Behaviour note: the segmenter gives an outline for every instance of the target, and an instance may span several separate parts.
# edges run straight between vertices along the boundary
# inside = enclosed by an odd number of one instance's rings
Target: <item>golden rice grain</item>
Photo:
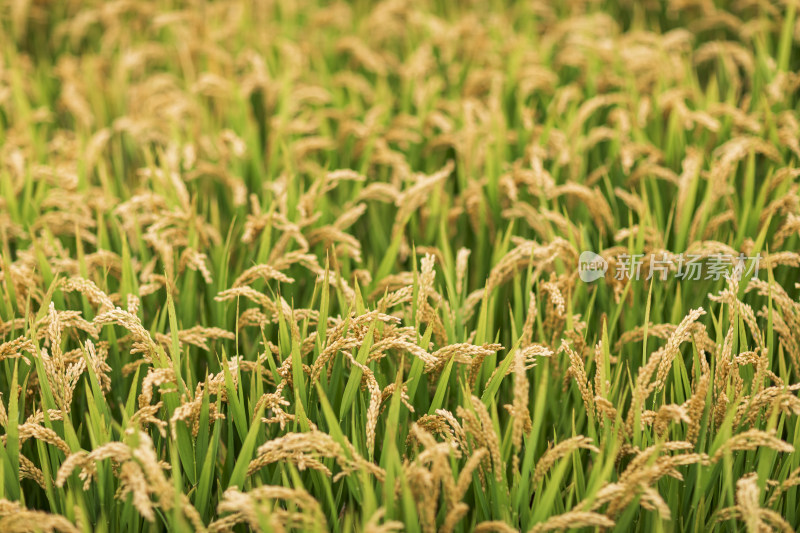
[[[757,429],[751,429],[735,435],[723,443],[711,458],[712,462],[718,462],[724,455],[733,451],[744,450],[753,450],[762,447],[770,448],[779,452],[790,453],[794,451],[794,447],[790,444],[776,437],[774,433]]]
[[[554,466],[557,461],[578,449],[586,449],[599,454],[600,449],[593,445],[591,439],[580,435],[562,441],[555,445],[551,445],[548,449],[539,459],[536,464],[532,479],[534,485],[543,479],[547,471]]]
[[[529,530],[529,533],[537,533],[558,530],[564,530],[574,528],[595,527],[606,528],[615,526],[615,522],[606,516],[595,512],[575,511],[571,511],[560,515],[554,516],[550,518],[545,522],[536,525]]]

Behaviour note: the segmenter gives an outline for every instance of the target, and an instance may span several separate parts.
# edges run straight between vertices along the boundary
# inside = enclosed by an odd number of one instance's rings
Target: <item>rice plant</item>
[[[0,532],[301,531],[365,532],[656,531],[796,531],[800,526],[800,112],[800,21],[795,0],[738,0],[455,2],[416,0],[355,1],[0,0]]]

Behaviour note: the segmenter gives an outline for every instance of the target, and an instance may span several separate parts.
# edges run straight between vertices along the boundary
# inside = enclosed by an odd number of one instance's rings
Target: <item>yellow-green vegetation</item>
[[[427,0],[337,3],[309,1],[1,0],[0,22],[0,531],[202,531],[539,532],[572,528],[609,531],[793,531],[800,527],[800,253],[800,119],[800,21],[794,0],[741,0],[456,2]],[[600,279],[582,280],[587,264]],[[702,267],[688,277],[686,259]]]

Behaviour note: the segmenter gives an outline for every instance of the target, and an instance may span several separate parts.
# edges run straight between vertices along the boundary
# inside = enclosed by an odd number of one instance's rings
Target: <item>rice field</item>
[[[352,1],[0,0],[0,532],[313,531],[356,532],[791,531],[800,529],[800,135],[800,21],[795,0],[736,0],[457,2],[426,0]]]

